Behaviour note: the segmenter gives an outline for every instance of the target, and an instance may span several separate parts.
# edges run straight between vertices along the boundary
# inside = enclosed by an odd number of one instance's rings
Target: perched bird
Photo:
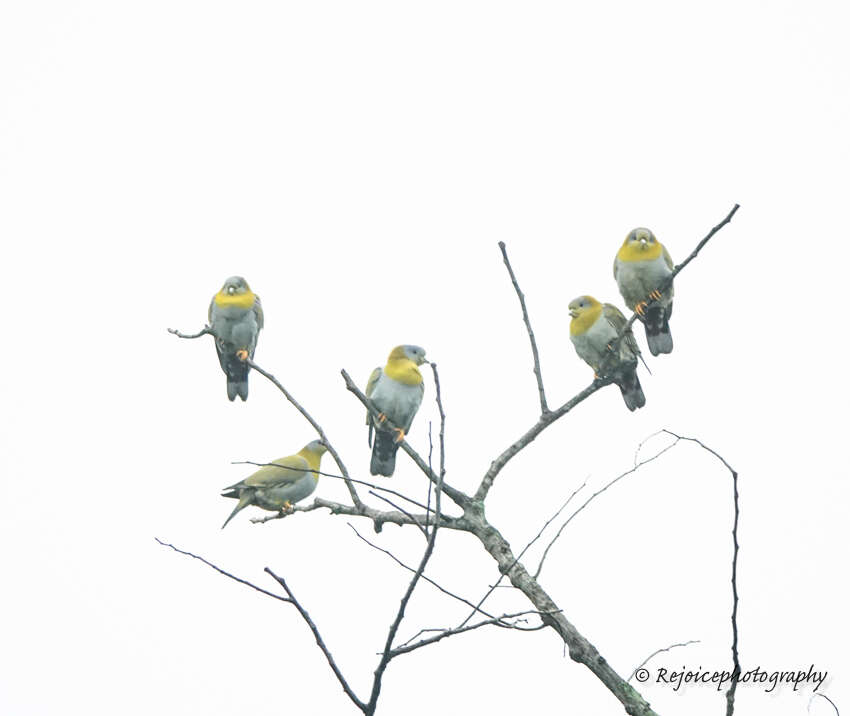
[[[236,514],[248,505],[255,505],[263,509],[273,511],[285,511],[291,509],[292,505],[313,493],[316,488],[319,476],[318,472],[322,456],[327,450],[325,443],[320,440],[313,440],[296,454],[275,460],[270,464],[260,468],[247,478],[225,489],[222,494],[223,497],[238,499],[238,503],[223,525],[222,530]]]
[[[630,328],[620,341],[615,360],[612,351],[612,344],[628,321],[615,305],[600,302],[587,294],[571,301],[568,307],[572,319],[570,325],[570,338],[578,355],[592,367],[597,378],[603,368],[619,387],[626,405],[631,412],[645,405],[645,397],[636,373],[640,351]]]
[[[248,396],[248,373],[250,369],[246,362],[247,358],[253,358],[259,332],[263,326],[263,312],[259,297],[253,293],[243,277],[233,276],[226,280],[221,290],[213,296],[209,307],[208,316],[220,365],[226,376],[228,397],[232,402],[238,394],[244,402]]]
[[[423,376],[417,367],[427,362],[424,348],[411,345],[399,345],[392,350],[383,370],[379,367],[374,370],[369,378],[365,392],[381,415],[376,420],[367,412],[367,423],[369,427],[369,443],[372,448],[370,470],[372,475],[392,476],[395,466],[395,457],[400,443],[404,438],[422,401],[424,390]],[[388,419],[397,428],[391,430],[382,424]],[[372,440],[373,428],[375,432],[373,445]]]
[[[629,233],[614,259],[614,275],[621,294],[629,308],[636,312],[644,325],[649,349],[653,356],[663,353],[672,353],[673,345],[669,327],[669,319],[672,314],[673,284],[662,292],[658,290],[662,282],[672,273],[674,265],[669,253],[648,228],[635,228]]]

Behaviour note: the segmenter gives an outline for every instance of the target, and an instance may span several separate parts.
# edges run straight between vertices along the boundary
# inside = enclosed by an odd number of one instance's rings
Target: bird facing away
[[[396,454],[400,443],[410,429],[412,421],[421,404],[424,392],[423,378],[418,366],[428,362],[423,348],[412,345],[399,345],[392,350],[383,371],[379,366],[373,371],[368,381],[365,392],[381,415],[376,420],[367,412],[367,423],[369,427],[369,443],[372,448],[370,470],[372,475],[393,476]],[[397,428],[391,429],[383,425],[387,419]],[[373,428],[375,433],[373,444],[372,437]]]
[[[568,308],[572,319],[570,325],[570,338],[578,355],[592,367],[597,378],[603,368],[619,387],[626,405],[631,412],[645,405],[645,397],[636,373],[637,363],[640,353],[638,346],[631,329],[626,332],[619,344],[615,360],[609,360],[610,355],[613,359],[612,344],[628,321],[616,306],[606,303],[601,303],[591,296],[584,295],[577,298],[570,302]]]
[[[208,318],[215,341],[215,346],[221,367],[226,376],[228,400],[233,401],[238,394],[244,402],[248,396],[248,373],[250,369],[246,362],[248,358],[253,359],[259,332],[262,328],[264,320],[260,298],[252,292],[245,279],[239,276],[232,276],[226,280],[220,291],[213,296],[209,307]]]
[[[673,270],[674,264],[666,249],[649,229],[638,227],[629,232],[614,261],[614,275],[621,294],[629,308],[637,313],[644,326],[648,345],[653,356],[672,352],[673,343],[668,322],[672,313],[673,285],[661,292],[657,289]]]
[[[225,489],[221,496],[237,499],[238,503],[222,526],[222,530],[236,514],[249,505],[255,505],[263,509],[273,511],[287,511],[297,502],[312,494],[316,488],[319,477],[318,472],[322,456],[328,448],[321,440],[314,440],[295,454],[275,460],[270,464],[262,467],[245,479]]]

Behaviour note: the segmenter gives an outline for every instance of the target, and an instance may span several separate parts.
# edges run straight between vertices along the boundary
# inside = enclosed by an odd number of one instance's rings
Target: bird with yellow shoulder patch
[[[365,392],[380,413],[378,419],[366,414],[369,427],[369,443],[372,448],[370,470],[372,475],[393,476],[396,454],[400,443],[410,429],[413,419],[421,404],[424,393],[424,382],[419,366],[427,362],[424,348],[412,345],[399,345],[391,351],[384,369],[377,367],[370,376]],[[388,419],[395,426],[392,430],[383,425]],[[374,444],[372,440],[374,429]]]
[[[247,478],[225,489],[221,496],[237,499],[238,503],[222,527],[222,530],[236,514],[247,506],[252,505],[271,511],[290,511],[293,504],[305,498],[315,491],[319,477],[318,473],[322,456],[327,450],[325,443],[320,440],[313,440],[295,454],[275,460],[268,465],[263,466]]]
[[[627,306],[638,314],[638,318],[644,325],[648,346],[653,356],[672,352],[673,344],[669,326],[673,302],[673,289],[672,282],[664,291],[659,291],[660,286],[672,273],[674,264],[667,250],[649,229],[640,227],[630,231],[614,259],[614,276]]]
[[[628,321],[615,305],[600,302],[591,296],[585,295],[572,300],[568,306],[572,319],[570,323],[570,338],[578,355],[594,370],[595,377],[600,378],[599,372],[604,370],[620,388],[626,406],[632,411],[645,405],[645,397],[636,372],[640,351],[631,329],[625,332],[614,353],[614,343]]]
[[[214,335],[216,350],[221,367],[226,376],[228,400],[233,401],[238,394],[244,402],[248,396],[248,373],[250,369],[246,362],[248,358],[253,359],[259,332],[262,328],[264,320],[262,307],[259,297],[253,293],[245,279],[240,276],[232,276],[225,281],[220,291],[213,296],[209,308],[208,315],[211,331]]]

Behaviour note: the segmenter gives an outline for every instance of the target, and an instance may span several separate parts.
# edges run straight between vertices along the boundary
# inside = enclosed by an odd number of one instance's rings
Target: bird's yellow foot
[[[386,422],[387,418],[387,416],[383,413],[379,413],[377,417],[379,423],[381,423]]]
[[[396,444],[402,442],[405,438],[405,433],[403,429],[399,428],[393,428],[393,431],[397,432],[398,434],[395,440]]]
[[[661,299],[662,295],[657,289],[652,291],[649,295],[649,297],[657,301]]]
[[[247,360],[249,356],[249,355],[246,349],[241,349],[236,351],[236,355],[239,360],[243,362]]]
[[[290,514],[295,511],[291,502],[287,500],[283,504],[280,509],[281,516]]]
[[[643,316],[646,308],[648,306],[648,302],[642,301],[635,306],[634,310],[638,315]]]

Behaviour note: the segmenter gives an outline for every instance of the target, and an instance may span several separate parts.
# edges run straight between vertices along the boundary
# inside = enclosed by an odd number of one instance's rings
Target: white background
[[[267,316],[255,360],[280,378],[322,424],[356,477],[369,477],[363,409],[343,388],[340,367],[362,382],[399,342],[420,343],[439,366],[447,414],[449,482],[472,492],[492,459],[533,424],[538,407],[528,342],[496,242],[505,240],[531,312],[551,404],[559,406],[592,378],[569,344],[567,301],[584,292],[619,303],[611,259],[630,228],[650,226],[678,262],[739,201],[741,211],[677,280],[673,355],[648,360],[654,374],[640,373],[648,405],[629,414],[616,388],[606,388],[549,429],[500,474],[488,502],[488,516],[518,551],[585,477],[593,490],[630,466],[640,440],[664,427],[703,439],[741,472],[740,651],[743,668],[828,670],[823,692],[850,710],[848,667],[846,300],[850,57],[842,2],[595,3],[401,2],[5,2],[0,9],[0,230],[3,244],[2,453],[0,712],[7,714],[353,714],[298,613],[155,543],[158,536],[270,589],[265,565],[284,575],[316,621],[355,689],[363,698],[408,574],[356,538],[344,519],[317,512],[255,526],[253,507],[219,530],[233,503],[217,493],[251,471],[231,460],[268,460],[294,452],[315,435],[269,383],[254,374],[249,402],[230,404],[210,340],[178,341],[165,328],[200,329],[210,297],[228,275],[243,274],[262,298]],[[730,668],[731,480],[721,465],[697,448],[681,445],[596,499],[570,526],[546,563],[541,582],[573,622],[623,676],[657,648],[692,638],[702,643],[659,655],[648,668]],[[470,713],[618,714],[622,707],[586,669],[566,658],[555,634],[479,630],[399,659],[387,670],[380,714]],[[455,591],[475,600],[498,573],[474,538],[445,531],[427,573]],[[707,686],[683,690],[650,683],[639,689],[660,714],[722,714],[724,697]],[[458,623],[467,609],[422,584],[399,635]],[[812,691],[741,687],[737,714],[804,715]],[[424,543],[416,530],[388,527],[376,536],[362,519],[356,527],[412,564]],[[425,480],[402,454],[391,486],[423,497]],[[409,438],[424,453],[435,391],[428,375],[425,401]],[[489,603],[492,610],[528,609],[523,595],[504,589]],[[317,495],[344,500],[344,486],[322,477]],[[826,700],[814,700],[810,714],[834,714]]]

